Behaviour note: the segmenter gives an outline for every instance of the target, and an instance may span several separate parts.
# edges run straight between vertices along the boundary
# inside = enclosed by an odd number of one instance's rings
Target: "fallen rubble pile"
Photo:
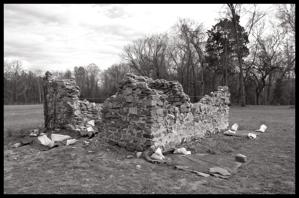
[[[260,133],[264,133],[266,131],[267,127],[265,124],[262,124],[259,129],[255,130],[238,130],[239,125],[236,123],[231,126],[231,129],[229,129],[226,131],[224,131],[224,135],[231,136],[248,137],[250,139],[256,139],[257,137]]]

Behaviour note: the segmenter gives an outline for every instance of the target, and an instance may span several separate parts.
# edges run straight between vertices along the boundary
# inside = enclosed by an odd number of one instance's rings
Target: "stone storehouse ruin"
[[[101,119],[100,112],[101,108],[99,104],[91,103],[86,100],[79,100],[80,90],[76,83],[74,79],[67,79],[59,80],[54,78],[50,72],[47,72],[44,78],[44,118],[45,128],[51,130],[64,128],[80,132],[81,136],[90,135],[98,131],[94,121],[98,121]]]
[[[218,87],[217,91],[208,96],[203,97],[198,103],[192,104],[188,95],[184,93],[181,84],[178,82],[162,80],[160,79],[156,80],[131,74],[127,74],[117,93],[109,98],[105,101],[102,108],[101,137],[125,147],[131,150],[144,150],[150,147],[154,148],[161,147],[164,151],[174,148],[180,144],[185,140],[187,141],[195,137],[202,137],[208,132],[215,133],[228,127],[229,99],[230,94],[227,87]]]
[[[230,95],[227,87],[218,87],[217,91],[205,96],[197,103],[192,104],[188,95],[185,94],[180,83],[172,81],[160,80],[162,79],[154,80],[150,78],[128,74],[120,85],[116,94],[106,99],[101,109],[99,104],[91,103],[79,100],[79,87],[77,87],[74,80],[55,80],[48,74],[45,79],[45,102],[44,106],[45,120],[45,126],[49,129],[66,127],[66,128],[79,131],[84,135],[91,131],[90,126],[95,131],[99,132],[98,137],[107,141],[117,144],[130,150],[136,150],[143,151],[150,147],[155,148],[160,147],[165,151],[174,148],[179,145],[184,141],[188,141],[196,137],[202,138],[206,133],[215,133],[228,127],[228,119],[229,109],[228,105]],[[88,123],[94,119],[98,125],[92,126]]]

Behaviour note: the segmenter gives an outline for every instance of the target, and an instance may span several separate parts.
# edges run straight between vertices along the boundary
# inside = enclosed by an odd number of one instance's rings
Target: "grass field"
[[[211,177],[206,178],[182,171],[172,169],[166,166],[151,164],[141,159],[126,159],[127,154],[133,154],[123,149],[109,145],[96,138],[91,139],[90,145],[83,145],[81,141],[73,146],[62,146],[46,151],[39,151],[29,145],[14,149],[8,147],[18,139],[9,138],[18,135],[18,129],[39,126],[43,121],[42,106],[32,105],[28,106],[5,106],[4,119],[5,130],[10,131],[5,140],[4,155],[4,193],[42,193],[55,194],[66,193],[70,194],[111,193],[210,193],[234,193],[271,193],[295,194],[295,109],[288,106],[260,106],[232,107],[230,113],[230,125],[236,122],[240,125],[240,129],[256,129],[264,122],[268,127],[267,132],[252,140],[242,137],[230,137],[219,134],[209,137],[219,145],[225,145],[235,152],[245,154],[251,161],[228,180]],[[136,168],[136,164],[141,165],[140,169]]]
[[[5,105],[4,108],[4,138],[5,138],[18,135],[18,132],[22,129],[26,129],[38,127],[42,127],[43,125],[43,109],[42,105]]]

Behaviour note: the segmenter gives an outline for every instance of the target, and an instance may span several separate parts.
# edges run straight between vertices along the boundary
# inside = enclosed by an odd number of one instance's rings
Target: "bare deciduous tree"
[[[236,5],[230,4],[228,4],[228,6],[231,12],[233,24],[235,37],[236,38],[237,50],[237,54],[239,67],[240,71],[239,75],[240,89],[240,102],[241,106],[245,106],[246,104],[245,90],[244,81],[243,70],[242,61],[242,57],[240,48],[239,31],[241,30],[238,30],[238,16],[236,13]]]
[[[168,61],[166,55],[168,38],[166,34],[162,35],[155,35],[134,41],[133,43],[125,47],[122,56],[123,60],[140,75],[148,76],[154,78],[167,78],[167,65]]]

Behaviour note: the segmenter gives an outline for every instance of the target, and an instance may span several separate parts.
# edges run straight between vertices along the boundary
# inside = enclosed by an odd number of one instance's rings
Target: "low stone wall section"
[[[99,137],[124,147],[130,150],[138,150],[143,151],[150,147],[154,149],[160,147],[165,151],[177,147],[184,141],[189,141],[193,138],[197,137],[201,138],[207,133],[215,133],[228,127],[229,101],[230,94],[227,87],[218,87],[217,91],[203,97],[198,103],[192,104],[189,97],[183,91],[181,84],[175,81],[157,80],[153,80],[147,77],[137,76],[133,74],[127,74],[125,78],[121,84],[117,93],[106,100],[103,105],[102,112],[102,119]]]

